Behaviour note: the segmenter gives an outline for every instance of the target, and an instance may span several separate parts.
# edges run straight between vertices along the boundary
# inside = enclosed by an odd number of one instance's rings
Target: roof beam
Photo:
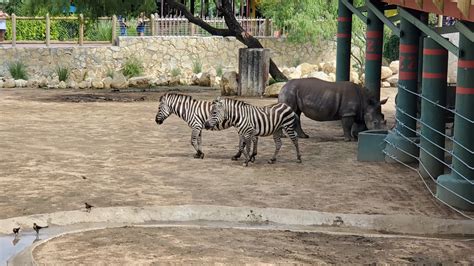
[[[394,24],[391,20],[386,17],[385,16],[377,7],[372,4],[370,0],[366,0],[366,5],[370,11],[374,13],[384,24],[390,28],[395,35],[400,36],[400,29],[396,26]]]
[[[367,17],[362,14],[359,10],[346,0],[341,0],[342,3],[354,14],[366,24],[367,24]]]

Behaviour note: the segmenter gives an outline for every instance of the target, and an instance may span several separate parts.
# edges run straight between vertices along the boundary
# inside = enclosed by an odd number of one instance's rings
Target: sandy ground
[[[156,100],[163,92],[111,93],[81,91],[26,89],[1,89],[0,98],[0,219],[40,213],[81,209],[85,201],[97,206],[128,206],[198,204],[209,204],[235,206],[277,207],[347,213],[382,214],[413,214],[447,218],[459,218],[453,212],[437,203],[428,192],[415,172],[396,164],[358,162],[356,158],[357,142],[344,143],[339,121],[319,123],[303,117],[302,125],[311,138],[300,140],[303,164],[295,164],[295,151],[290,141],[285,139],[277,163],[273,165],[266,164],[274,149],[273,138],[261,138],[256,163],[246,168],[229,159],[237,149],[238,137],[234,128],[219,132],[204,131],[203,136],[205,159],[193,159],[194,150],[190,144],[190,130],[184,121],[175,116],[168,118],[163,125],[157,126],[154,120],[158,105]],[[219,93],[216,89],[191,94],[200,99],[212,99]],[[277,99],[248,99],[252,104],[263,105],[273,103]],[[395,90],[383,90],[383,95],[390,95],[392,105]],[[384,108],[387,117],[393,117],[393,106]]]
[[[78,263],[92,265],[98,262],[107,262],[107,264],[133,265],[173,263],[188,264],[260,264],[318,264],[322,263],[335,264],[355,263],[360,264],[385,263],[398,264],[414,263],[418,264],[455,263],[468,264],[474,262],[474,241],[439,239],[426,240],[401,238],[376,238],[352,235],[331,235],[316,233],[277,231],[253,231],[233,229],[152,228],[118,228],[74,234],[49,241],[35,250],[34,257],[40,265]]]

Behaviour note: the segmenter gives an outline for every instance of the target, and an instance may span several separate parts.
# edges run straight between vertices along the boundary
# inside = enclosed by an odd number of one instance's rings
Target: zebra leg
[[[235,161],[239,159],[241,157],[243,150],[245,146],[244,140],[242,136],[239,136],[239,148],[237,153],[233,156],[232,156],[231,160]]]
[[[273,156],[268,162],[269,164],[273,164],[276,160],[276,158],[282,145],[282,142],[280,137],[282,133],[282,130],[280,129],[273,133],[273,137],[275,144],[275,151]]]
[[[200,151],[200,158],[203,159],[204,157],[204,153],[202,151],[202,129],[199,133],[197,140],[198,148],[198,154]]]
[[[253,162],[255,161],[255,158],[257,154],[258,138],[259,137],[255,136],[253,138],[253,149],[252,153],[250,157],[250,161]]]
[[[250,161],[250,148],[252,141],[253,136],[249,135],[250,136],[245,136],[243,137],[244,143],[242,144],[246,147],[242,147],[245,160],[243,164],[244,166],[248,166],[248,162]]]
[[[293,143],[295,147],[296,151],[297,159],[297,163],[301,163],[302,162],[301,157],[300,150],[299,152],[298,136],[294,129],[290,127],[286,127],[285,130],[289,136]]]
[[[200,142],[201,129],[193,129],[192,132],[191,139],[191,143],[194,148],[195,148],[196,152],[196,153],[194,156],[194,158],[204,158],[204,153],[201,152],[200,145],[197,143]]]

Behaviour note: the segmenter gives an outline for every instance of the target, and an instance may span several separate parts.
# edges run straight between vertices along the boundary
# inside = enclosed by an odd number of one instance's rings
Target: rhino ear
[[[382,105],[386,104],[389,98],[389,97],[386,98],[380,101],[380,105]]]

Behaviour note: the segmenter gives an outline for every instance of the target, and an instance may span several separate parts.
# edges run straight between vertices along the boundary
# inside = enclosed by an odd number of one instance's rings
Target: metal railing
[[[468,169],[473,170],[474,166],[469,165],[466,161],[461,158],[454,152],[453,148],[445,148],[455,146],[453,144],[467,152],[471,155],[474,155],[474,151],[469,149],[456,140],[454,136],[449,136],[444,132],[437,130],[430,125],[415,116],[411,115],[403,110],[396,106],[396,111],[401,114],[410,119],[416,121],[417,126],[415,130],[411,128],[402,121],[396,117],[395,121],[397,126],[393,129],[394,133],[399,136],[405,141],[415,146],[426,154],[440,163],[448,170],[465,180],[469,186],[474,186],[474,180],[468,178],[454,168],[452,163],[448,163],[450,159],[455,159]],[[442,188],[463,201],[470,205],[474,205],[473,201],[466,198],[450,188],[445,186],[437,180],[437,176],[433,176],[420,159],[419,155],[414,155],[411,151],[407,150],[402,146],[399,146],[386,139],[386,145],[394,149],[411,158],[419,164],[418,168],[406,163],[395,155],[390,153],[388,149],[384,150],[385,155],[403,165],[417,172],[425,186],[432,196],[453,210],[465,217],[474,220],[474,216],[470,213],[465,212],[453,206],[436,196],[436,192],[432,188],[437,186]],[[444,106],[427,98],[420,93],[414,92],[399,84],[398,86],[399,90],[409,93],[430,104],[445,111],[448,115],[448,113],[473,125],[473,120],[468,118],[457,112],[454,107]],[[446,143],[445,147],[440,146],[420,132],[420,127],[426,127],[435,133],[440,135],[444,138]],[[431,153],[416,140],[416,138],[422,139],[444,152],[445,156],[444,161]],[[413,133],[416,137],[410,136],[406,136],[399,128],[408,129],[408,132]],[[423,172],[429,177],[424,177],[419,169],[423,169]],[[454,122],[452,127],[454,129]]]
[[[51,17],[47,15],[43,17],[23,17],[12,14],[7,20],[7,29],[5,39],[1,44],[10,44],[15,47],[18,44],[44,44],[48,46],[55,43],[68,44],[77,44],[82,45],[86,43],[103,43],[108,44],[113,41],[114,21],[115,17],[100,17],[96,19],[92,19],[84,18],[81,13],[77,16],[59,17]]]

